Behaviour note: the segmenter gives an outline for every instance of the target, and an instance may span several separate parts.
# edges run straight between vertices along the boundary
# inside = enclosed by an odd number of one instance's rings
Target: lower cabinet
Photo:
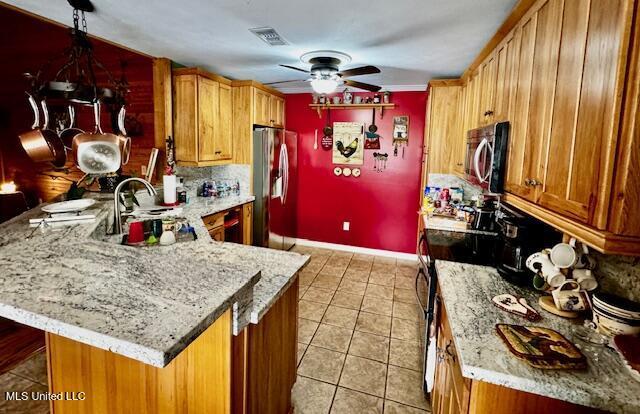
[[[230,209],[203,217],[203,221],[212,240],[220,242],[225,241],[248,245],[252,245],[252,239],[253,203],[251,202]]]
[[[296,275],[295,281],[262,318],[257,325],[249,325],[237,336],[233,337],[232,344],[232,413],[237,414],[245,413],[254,414],[284,414],[293,412],[291,397],[291,391],[296,380],[297,360],[297,330],[299,281]]]
[[[438,324],[436,367],[434,387],[431,396],[432,414],[515,414],[530,414],[549,413],[580,414],[603,413],[602,411],[562,401],[509,388],[463,377],[457,352],[444,305],[441,300],[439,291],[437,304]]]

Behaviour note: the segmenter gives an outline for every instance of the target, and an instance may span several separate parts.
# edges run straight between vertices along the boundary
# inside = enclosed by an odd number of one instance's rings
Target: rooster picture
[[[336,141],[336,149],[346,158],[348,158],[352,156],[356,151],[358,147],[359,138],[355,138],[349,145],[345,147],[342,141]]]

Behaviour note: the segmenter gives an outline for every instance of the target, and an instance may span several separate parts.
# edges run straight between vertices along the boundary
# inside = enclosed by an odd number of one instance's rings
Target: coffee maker
[[[531,286],[534,274],[525,265],[526,259],[532,254],[557,243],[561,240],[561,235],[549,226],[538,220],[510,206],[501,203],[496,212],[496,221],[498,225],[500,237],[496,261],[496,266],[500,275],[508,281],[515,284],[525,286]]]

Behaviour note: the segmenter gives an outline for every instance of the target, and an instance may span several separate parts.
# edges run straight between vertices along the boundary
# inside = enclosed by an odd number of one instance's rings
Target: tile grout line
[[[340,386],[340,381],[345,367],[349,349],[350,348],[354,333],[355,333],[355,325],[357,322],[358,313],[356,316],[356,321],[353,328],[349,341],[342,366],[338,378],[335,391],[333,396],[331,400],[331,403],[329,409],[329,414],[330,414],[334,404],[338,389]],[[351,258],[349,262],[350,264],[351,260]],[[348,264],[347,267],[348,269]],[[346,268],[345,271],[346,273]],[[341,279],[342,281],[342,276]]]

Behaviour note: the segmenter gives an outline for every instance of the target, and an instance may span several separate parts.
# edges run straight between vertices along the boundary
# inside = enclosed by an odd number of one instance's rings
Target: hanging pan
[[[40,119],[39,110],[35,99],[32,95],[28,94],[28,101],[33,112],[34,116],[34,120],[31,131],[18,135],[23,147],[31,159],[35,162],[51,162],[53,166],[59,168],[63,167],[66,161],[66,151],[62,142],[56,133],[52,130],[48,129],[48,123],[49,119],[47,106],[44,100],[42,102],[42,107],[45,119],[43,127],[40,129]]]
[[[97,100],[93,106],[94,111],[95,129],[94,133],[80,133],[73,138],[72,149],[76,164],[83,172],[91,174],[104,174],[116,172],[120,168],[121,164],[120,139],[117,135],[103,132],[100,125],[100,104]]]

